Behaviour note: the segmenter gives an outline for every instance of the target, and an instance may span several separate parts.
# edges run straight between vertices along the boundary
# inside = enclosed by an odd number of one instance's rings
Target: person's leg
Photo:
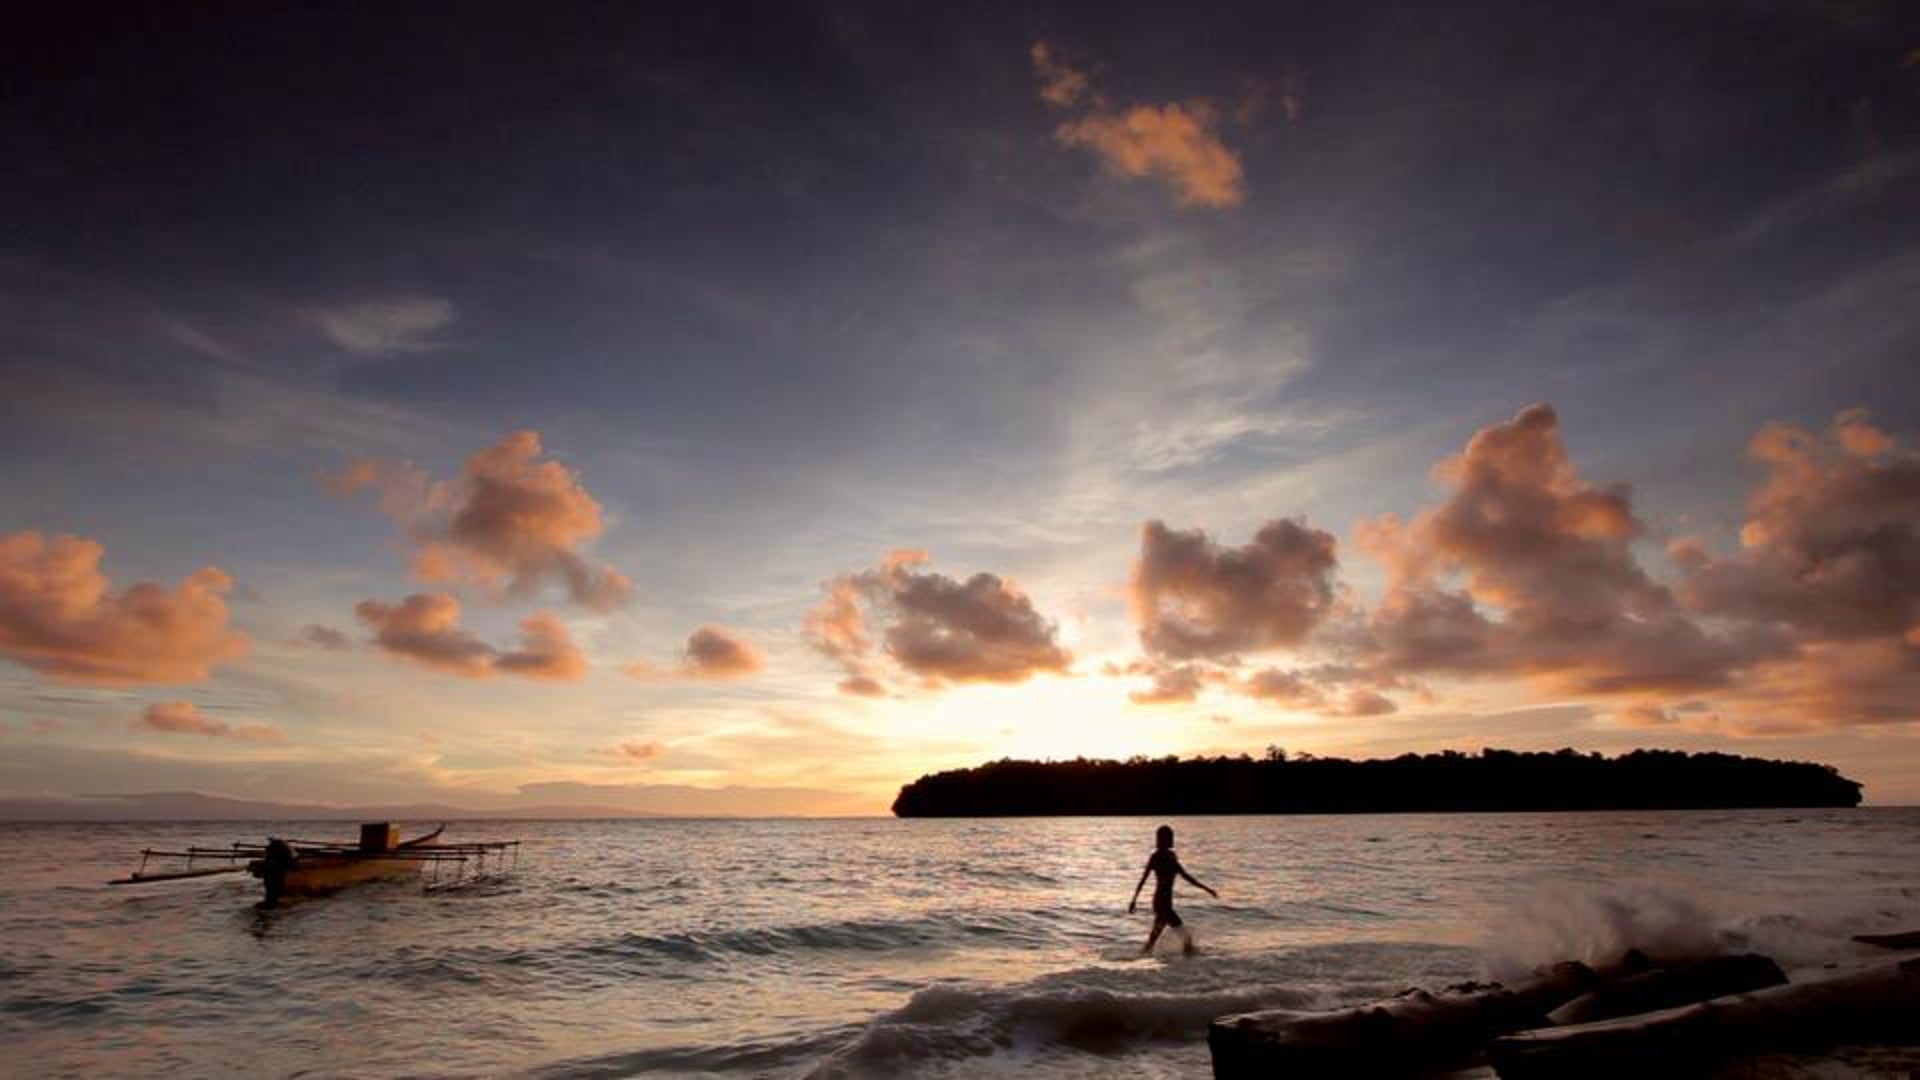
[[[1174,911],[1169,909],[1165,917],[1166,925],[1172,928],[1181,940],[1181,946],[1183,954],[1192,954],[1195,950],[1190,932],[1184,925],[1183,919]]]
[[[1167,924],[1164,918],[1156,914],[1149,936],[1143,948],[1143,953],[1151,953],[1159,937]]]

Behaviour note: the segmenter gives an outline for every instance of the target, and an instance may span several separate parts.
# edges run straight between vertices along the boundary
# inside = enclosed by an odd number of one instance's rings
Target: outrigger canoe
[[[454,844],[435,843],[445,829],[444,825],[411,840],[400,841],[398,828],[387,822],[362,824],[358,843],[269,838],[262,845],[237,842],[226,848],[187,847],[181,850],[143,850],[140,868],[126,877],[109,882],[115,885],[142,884],[245,871],[262,881],[265,905],[273,905],[283,897],[320,896],[360,883],[418,878],[430,865],[434,873],[429,888],[461,883],[504,872],[509,854],[517,865],[518,840]],[[185,859],[185,866],[156,872],[146,870],[150,859]],[[227,863],[213,868],[195,865],[207,860]]]

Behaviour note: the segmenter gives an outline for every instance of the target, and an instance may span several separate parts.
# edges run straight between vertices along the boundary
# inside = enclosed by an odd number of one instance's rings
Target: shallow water
[[[1155,958],[1138,957],[1148,916],[1125,913],[1157,819],[524,822],[455,823],[447,840],[523,839],[520,872],[508,879],[443,893],[383,884],[258,912],[257,883],[241,875],[123,889],[101,884],[131,868],[140,847],[349,832],[342,824],[0,825],[0,1072],[42,1075],[764,1075],[1205,1074],[1207,1019],[1251,1007],[1325,1007],[1563,958],[1610,956],[1625,946],[1760,949],[1793,968],[1866,952],[1848,934],[1920,926],[1920,809],[1173,819],[1186,866],[1223,895],[1217,902],[1183,885],[1177,902],[1201,943],[1191,958],[1164,942]]]

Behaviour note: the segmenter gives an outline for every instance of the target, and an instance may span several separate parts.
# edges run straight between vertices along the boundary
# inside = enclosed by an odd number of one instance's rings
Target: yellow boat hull
[[[383,880],[403,880],[419,876],[422,864],[419,860],[321,856],[302,856],[291,866],[280,872],[279,888],[275,891],[284,896],[314,896],[328,894],[354,885]]]

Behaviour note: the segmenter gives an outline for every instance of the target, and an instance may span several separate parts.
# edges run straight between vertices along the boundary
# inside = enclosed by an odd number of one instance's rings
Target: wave
[[[898,1075],[932,1059],[955,1059],[1058,1048],[1111,1056],[1146,1041],[1185,1041],[1203,1037],[1208,1023],[1220,1015],[1257,1009],[1306,1007],[1317,999],[1313,992],[1280,988],[1178,992],[1130,992],[1082,986],[1007,991],[938,985],[916,992],[904,1007],[873,1022],[856,1040],[829,1056],[808,1075],[821,1079],[875,1075]]]
[[[919,987],[899,1006],[866,1022],[715,1045],[686,1045],[573,1059],[544,1066],[536,1075],[561,1080],[642,1074],[803,1075],[816,1080],[912,1075],[1031,1072],[1044,1060],[1077,1074],[1143,1047],[1198,1053],[1209,1022],[1220,1015],[1260,1009],[1319,1009],[1391,995],[1414,985],[1432,985],[1472,973],[1477,954],[1456,946],[1370,943],[1303,947],[1269,952],[1203,954],[1189,958],[1147,959],[1130,952],[1127,962],[1101,962],[1006,985],[954,980]]]
[[[1058,917],[1044,913],[1016,912],[983,914],[976,917],[929,916],[907,919],[855,919],[765,927],[750,927],[654,934],[629,932],[592,940],[511,951],[485,957],[490,961],[516,967],[561,967],[619,965],[631,961],[651,963],[663,959],[699,964],[723,963],[740,958],[780,956],[812,952],[894,952],[919,948],[965,947],[991,943],[1015,946],[1038,946],[1059,940]]]
[[[1149,960],[1074,969],[1007,986],[955,983],[930,986],[915,992],[903,1007],[875,1018],[862,1032],[819,1062],[808,1076],[821,1080],[896,1075],[925,1070],[934,1062],[960,1063],[971,1058],[1012,1056],[1023,1059],[1058,1054],[1113,1056],[1150,1044],[1193,1044],[1204,1038],[1209,1022],[1225,1014],[1263,1009],[1318,1009],[1392,993],[1421,981],[1462,975],[1474,968],[1474,953],[1455,947],[1381,943],[1302,948],[1263,953],[1207,954],[1165,962]]]

